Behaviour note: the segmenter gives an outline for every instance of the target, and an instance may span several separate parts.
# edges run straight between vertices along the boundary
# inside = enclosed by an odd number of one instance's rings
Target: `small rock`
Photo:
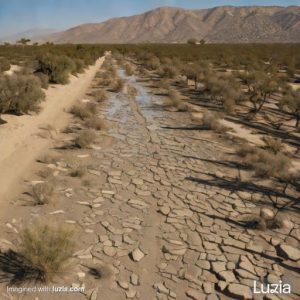
[[[194,300],[200,300],[204,299],[204,297],[203,293],[199,292],[200,291],[190,289],[190,290],[187,291],[186,294],[188,297]]]
[[[78,272],[77,275],[79,279],[81,279],[85,278],[86,274],[83,272]]]
[[[131,288],[131,290],[130,288],[127,292],[126,290],[126,297],[130,299],[134,298],[135,297],[137,293],[136,290],[135,290]]]
[[[226,282],[228,282],[228,283],[236,281],[236,279],[234,273],[231,271],[223,271],[219,273],[219,277]]]
[[[226,267],[225,262],[221,262],[217,261],[219,262],[212,262],[212,270],[216,273],[220,273],[221,271],[225,271],[226,269]]]
[[[273,274],[268,274],[267,279],[268,283],[273,284],[278,284],[280,280],[280,277],[277,276]]]
[[[224,289],[227,287],[228,283],[222,280],[220,280],[220,282],[219,280],[217,284],[220,291],[226,290]]]
[[[160,211],[163,215],[167,216],[170,212],[170,208],[167,206],[163,206],[159,208],[159,213]]]
[[[229,284],[229,286],[227,288],[228,293],[237,298],[238,299],[246,300],[247,299],[252,299],[252,293],[250,287],[244,285],[238,284],[232,283],[234,284]]]
[[[146,255],[138,248],[134,249],[131,253],[132,259],[137,262],[138,262]]]
[[[153,286],[157,291],[163,294],[168,295],[169,295],[169,289],[166,287],[165,287],[164,283],[155,283]]]
[[[210,269],[210,262],[206,260],[200,260],[196,262],[196,265],[203,269],[208,270]]]
[[[128,290],[129,288],[129,284],[127,282],[119,281],[118,280],[118,285],[123,289]]]
[[[53,215],[59,214],[63,214],[66,212],[63,210],[59,210],[51,212],[48,214]]]
[[[203,285],[204,292],[207,294],[211,294],[213,290],[212,284],[209,282],[205,282]]]
[[[116,250],[114,247],[108,246],[104,246],[103,249],[104,254],[106,254],[106,255],[111,257],[115,256],[117,251]]]
[[[260,211],[260,215],[263,219],[267,220],[271,220],[273,219],[275,215],[273,211],[273,210],[270,209],[265,207],[263,209],[262,207]]]
[[[136,286],[139,285],[139,279],[138,275],[137,275],[134,273],[132,273],[130,279],[131,284]]]
[[[289,245],[284,244],[280,244],[278,250],[279,253],[278,254],[294,261],[296,261],[300,259],[300,250]]]

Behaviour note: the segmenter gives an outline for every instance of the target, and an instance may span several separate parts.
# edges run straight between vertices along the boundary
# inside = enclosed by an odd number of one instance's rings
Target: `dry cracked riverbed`
[[[70,179],[67,174],[68,165],[61,161],[50,166],[61,184],[57,187],[57,201],[45,207],[20,206],[19,202],[12,203],[7,215],[1,219],[1,232],[5,232],[5,239],[10,240],[28,220],[46,219],[54,223],[69,223],[76,228],[78,251],[75,255],[73,269],[67,277],[57,281],[57,285],[85,286],[85,293],[59,294],[27,294],[28,299],[108,299],[112,300],[123,299],[159,300],[210,299],[263,299],[263,295],[252,295],[253,281],[276,283],[281,280],[292,285],[292,293],[288,295],[269,295],[264,299],[300,299],[299,257],[299,219],[291,212],[293,228],[269,231],[259,231],[246,228],[240,220],[247,214],[257,212],[257,205],[262,198],[261,194],[227,189],[225,179],[228,174],[236,175],[235,171],[223,164],[211,163],[211,161],[221,161],[233,151],[230,141],[218,140],[212,135],[194,130],[178,130],[165,128],[192,123],[188,113],[166,111],[162,106],[162,101],[158,96],[152,95],[146,81],[136,81],[133,77],[126,80],[140,92],[136,98],[130,97],[125,93],[111,94],[110,99],[100,105],[101,115],[109,125],[107,131],[101,134],[99,146],[89,150],[54,150],[72,156],[88,165],[92,185],[84,184],[77,179]],[[2,299],[10,298],[3,285]],[[25,298],[11,292],[12,299]],[[16,214],[13,219],[9,217],[13,210]]]

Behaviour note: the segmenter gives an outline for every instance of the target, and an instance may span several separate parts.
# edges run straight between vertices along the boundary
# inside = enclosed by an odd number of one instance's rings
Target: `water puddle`
[[[158,118],[163,118],[163,114],[164,112],[162,108],[163,101],[160,96],[152,95],[150,88],[145,87],[138,81],[137,77],[133,75],[129,76],[126,75],[124,70],[120,69],[119,68],[118,73],[119,76],[127,81],[129,85],[133,87],[137,90],[138,94],[136,97],[136,100],[139,106],[140,110],[147,122],[151,125],[152,130],[154,127],[159,128],[159,126],[156,126],[155,123],[158,123]]]

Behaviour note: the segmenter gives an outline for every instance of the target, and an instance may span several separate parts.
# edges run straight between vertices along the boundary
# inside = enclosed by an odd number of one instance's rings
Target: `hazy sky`
[[[150,9],[161,6],[176,6],[186,8],[205,8],[223,5],[234,5],[238,6],[257,5],[278,5],[282,6],[295,5],[300,5],[300,0],[229,0],[130,0],[0,0],[0,37],[4,37],[17,32],[21,32],[33,28],[51,28],[59,30],[67,28],[84,23],[91,22],[99,22],[113,17],[126,16],[143,12]]]

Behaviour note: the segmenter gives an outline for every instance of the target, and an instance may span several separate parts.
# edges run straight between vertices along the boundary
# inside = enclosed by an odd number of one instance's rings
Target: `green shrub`
[[[72,59],[65,55],[58,55],[49,53],[44,55],[43,55],[38,58],[39,70],[48,76],[51,83],[57,83],[64,84],[68,83],[70,73],[76,70],[76,66],[74,61]]]
[[[82,73],[84,72],[85,64],[84,60],[78,58],[74,59],[75,67],[75,69],[73,71],[74,74],[78,73]]]
[[[55,227],[47,225],[36,225],[32,228],[27,228],[21,232],[21,243],[19,248],[19,254],[23,256],[31,268],[36,270],[35,280],[44,283],[51,281],[57,274],[62,275],[66,267],[66,264],[73,254],[75,245],[72,240],[73,232],[60,226]]]

